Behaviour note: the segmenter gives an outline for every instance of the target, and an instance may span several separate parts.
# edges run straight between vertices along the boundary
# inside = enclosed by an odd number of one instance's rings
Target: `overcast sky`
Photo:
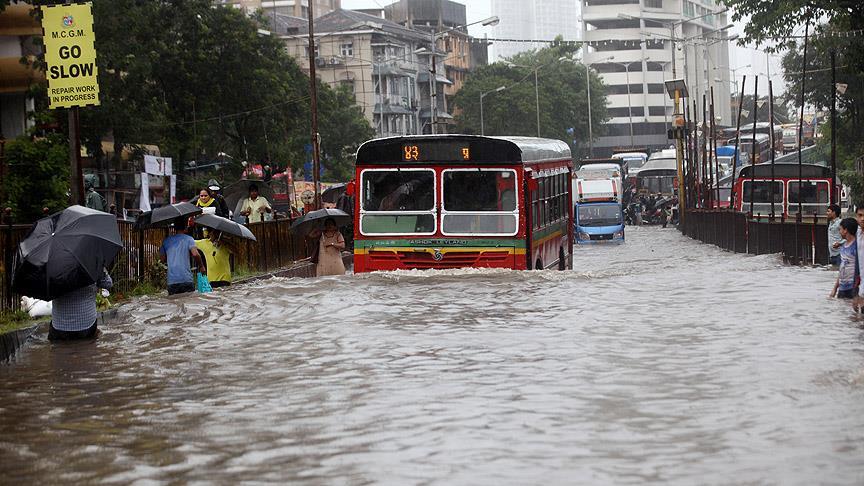
[[[740,69],[736,72],[740,82],[740,75],[748,74],[748,92],[752,92],[752,74],[766,75],[767,71],[766,55],[762,52],[749,48],[736,47],[730,48],[730,67],[739,67],[751,64],[751,68]],[[491,0],[455,0],[466,5],[468,23],[491,17]],[[375,8],[381,8],[393,2],[390,0],[342,0],[342,7],[346,9]],[[775,95],[784,91],[785,86],[782,78],[780,60],[779,56],[772,56],[770,68],[774,85]],[[491,28],[485,28],[478,25],[468,29],[472,35],[481,36],[485,33],[491,34]],[[760,94],[767,95],[768,91],[767,84],[763,81],[760,85]],[[730,36],[736,34],[742,34],[743,29],[737,27],[730,28]]]

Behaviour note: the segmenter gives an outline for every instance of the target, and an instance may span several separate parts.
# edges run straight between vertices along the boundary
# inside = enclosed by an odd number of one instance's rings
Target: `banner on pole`
[[[149,177],[147,173],[141,173],[141,187],[139,207],[142,211],[151,211],[150,199],[149,182]]]
[[[169,176],[173,174],[173,160],[169,157],[161,157],[146,155],[145,154],[144,159],[145,172],[152,175],[163,176]]]
[[[100,104],[98,78],[98,68],[96,64],[95,36],[93,26],[92,3],[81,3],[65,5],[42,6],[43,39],[45,47],[45,61],[47,65],[49,108],[69,108]]]

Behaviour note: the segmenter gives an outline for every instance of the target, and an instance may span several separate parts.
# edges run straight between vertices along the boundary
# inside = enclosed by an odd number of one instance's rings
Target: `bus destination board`
[[[441,162],[456,161],[471,161],[471,149],[469,144],[465,143],[438,143],[407,143],[402,145],[402,161],[407,162],[422,162],[437,161]]]

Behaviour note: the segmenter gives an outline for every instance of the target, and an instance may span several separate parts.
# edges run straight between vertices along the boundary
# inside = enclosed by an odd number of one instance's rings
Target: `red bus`
[[[468,267],[521,269],[572,268],[573,218],[571,184],[573,165],[569,146],[558,140],[515,137],[487,137],[463,135],[434,135],[386,138],[368,141],[357,150],[356,177],[351,191],[356,194],[354,272],[406,269],[443,269]]]
[[[799,210],[799,200],[803,216],[811,216],[815,213],[821,217],[829,204],[829,190],[831,183],[830,169],[826,166],[814,164],[801,164],[801,176],[799,180],[799,166],[795,163],[776,163],[772,181],[772,171],[770,163],[746,166],[742,168],[735,182],[735,210],[749,212],[752,201],[754,215],[769,216],[771,212],[771,203],[773,195],[775,216],[795,217]],[[835,189],[835,195],[840,195],[840,189],[838,185]]]

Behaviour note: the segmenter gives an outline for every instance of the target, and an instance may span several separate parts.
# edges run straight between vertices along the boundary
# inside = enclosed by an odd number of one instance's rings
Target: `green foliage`
[[[771,51],[785,50],[783,61],[784,77],[787,84],[785,100],[787,104],[796,108],[793,116],[797,118],[801,106],[802,84],[805,104],[826,112],[830,109],[834,88],[831,77],[831,52],[836,54],[836,82],[848,85],[846,93],[838,95],[837,104],[838,115],[836,131],[838,168],[843,169],[841,180],[852,187],[857,199],[864,198],[859,184],[862,177],[851,171],[854,160],[864,153],[864,58],[860,36],[846,36],[847,32],[864,30],[864,3],[860,0],[789,0],[768,2],[760,0],[722,0],[734,10],[733,20],[750,19],[744,30],[746,37],[740,42],[754,42],[758,45],[776,43],[765,48]],[[805,31],[800,27],[810,22],[806,72],[806,76],[802,76],[804,65],[803,39],[797,38]],[[827,146],[830,142],[830,129],[826,129],[818,144]]]
[[[760,0],[721,0],[733,12],[732,19],[735,22],[747,21],[741,43],[752,42],[758,46],[782,40],[798,33],[799,28],[808,18],[820,22],[821,26],[814,27],[813,31],[818,32],[826,25],[845,26],[848,29],[860,29],[864,23],[864,3],[859,0],[779,0],[770,1]],[[777,47],[768,45],[765,50],[774,51]]]
[[[81,110],[83,144],[98,157],[102,153],[101,140],[111,135],[118,155],[124,145],[157,144],[164,155],[175,157],[175,170],[182,175],[181,166],[188,160],[212,161],[220,151],[231,155],[236,164],[226,170],[226,176],[239,174],[241,161],[260,162],[270,158],[275,166],[300,168],[306,158],[304,147],[311,139],[309,78],[285,50],[282,39],[258,34],[260,19],[249,18],[239,9],[214,4],[213,0],[93,0],[101,105]],[[349,174],[352,149],[374,133],[349,94],[319,83],[320,131],[322,139],[322,159],[334,178]],[[65,111],[43,111],[35,115],[40,122],[53,118],[65,133]],[[36,105],[46,103],[43,85]]]
[[[588,139],[588,105],[585,66],[572,60],[577,48],[563,46],[556,46],[519,54],[509,59],[509,64],[501,62],[479,68],[456,95],[454,101],[456,106],[461,112],[457,117],[458,129],[463,133],[480,133],[480,94],[494,92],[485,96],[483,103],[485,135],[514,135],[537,136],[536,116],[537,112],[533,68],[539,65],[538,80],[541,136],[575,143],[574,152],[587,153]],[[607,120],[605,88],[601,80],[595,73],[591,73],[591,107],[593,132],[595,137],[603,133],[603,123]],[[492,92],[500,86],[506,86],[506,91]],[[567,132],[572,127],[573,135]]]
[[[6,200],[2,202],[4,206],[12,207],[16,221],[32,221],[42,216],[42,208],[47,208],[52,212],[60,210],[68,205],[67,195],[69,175],[68,144],[62,136],[53,134],[46,138],[32,140],[27,137],[20,137],[7,143],[5,147],[5,155],[8,166],[8,176],[2,182]]]
[[[21,310],[17,311],[5,311],[0,314],[0,334],[1,334],[30,326],[33,322],[26,311]]]

